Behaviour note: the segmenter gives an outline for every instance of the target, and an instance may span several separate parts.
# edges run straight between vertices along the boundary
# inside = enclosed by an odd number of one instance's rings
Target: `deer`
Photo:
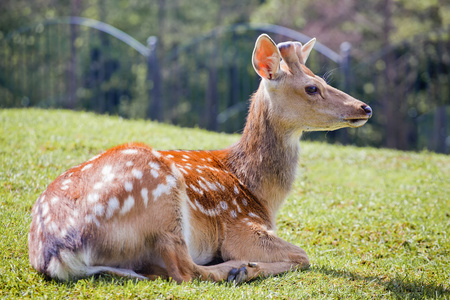
[[[225,149],[206,151],[163,150],[158,151],[142,143],[130,143],[114,147],[65,172],[56,178],[38,198],[31,211],[32,220],[28,237],[29,259],[32,267],[49,278],[61,281],[73,280],[98,274],[105,274],[141,280],[151,280],[159,277],[179,283],[197,280],[239,283],[284,273],[293,270],[306,270],[311,264],[304,249],[285,241],[277,236],[275,220],[278,211],[290,192],[296,175],[299,155],[299,140],[303,132],[321,130],[327,131],[347,127],[355,128],[364,125],[373,114],[370,106],[329,85],[320,77],[315,75],[305,64],[315,43],[315,38],[303,45],[299,42],[284,42],[277,45],[267,34],[261,34],[256,41],[252,57],[253,68],[261,78],[259,88],[252,96],[245,127],[238,142]]]

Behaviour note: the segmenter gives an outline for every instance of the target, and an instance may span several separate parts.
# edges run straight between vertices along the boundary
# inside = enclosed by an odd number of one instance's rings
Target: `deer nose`
[[[372,110],[370,106],[364,104],[363,106],[362,104],[362,108],[366,113],[368,118],[370,118],[372,115]]]

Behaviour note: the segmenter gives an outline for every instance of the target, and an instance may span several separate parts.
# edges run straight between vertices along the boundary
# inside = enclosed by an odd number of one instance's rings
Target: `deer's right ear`
[[[252,62],[255,70],[262,78],[269,79],[274,79],[279,69],[280,59],[281,58],[280,53],[276,45],[268,35],[262,34],[257,39],[253,53]]]

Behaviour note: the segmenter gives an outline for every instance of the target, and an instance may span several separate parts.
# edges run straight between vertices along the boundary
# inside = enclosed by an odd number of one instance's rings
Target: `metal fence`
[[[64,108],[84,110],[129,116],[129,106],[136,101],[139,103],[148,102],[147,79],[147,61],[150,56],[149,49],[126,34],[104,23],[77,17],[71,17],[50,21],[15,31],[0,41],[0,107],[23,107]]]
[[[251,54],[256,37],[263,32],[269,33],[276,42],[295,40],[306,42],[309,38],[297,32],[280,26],[259,24],[243,24],[218,28],[168,52],[159,51],[157,37],[149,37],[147,45],[143,45],[128,35],[102,22],[76,17],[67,17],[20,29],[0,40],[0,107],[23,107],[66,108],[121,115],[128,118],[147,118],[185,126],[198,126],[217,131],[238,132],[243,128],[250,95],[257,89],[259,79],[251,67]],[[361,145],[385,146],[402,149],[419,150],[425,148],[449,154],[450,131],[448,119],[450,99],[449,85],[449,29],[402,43],[373,55],[362,62],[351,61],[349,44],[344,43],[339,55],[318,42],[308,61],[308,65],[317,75],[326,77],[328,82],[370,104],[374,110],[374,118],[359,130],[343,130],[327,133],[307,134],[306,138]]]
[[[405,150],[417,150],[428,149],[443,153],[450,153],[450,28],[422,35],[381,50],[369,57],[364,61],[353,64],[351,68],[353,72],[351,80],[350,91],[355,96],[370,102],[376,112],[368,127],[360,129],[366,130],[366,136],[372,137],[367,143],[373,145],[383,145],[387,147]]]
[[[231,132],[239,132],[243,127],[251,94],[257,89],[260,81],[251,64],[251,59],[254,43],[259,35],[264,32],[269,33],[276,42],[291,40],[297,40],[304,43],[311,39],[302,34],[280,26],[256,24],[242,24],[218,28],[166,54],[161,61],[162,79],[162,88],[161,105],[163,113],[157,115],[163,115],[165,121],[186,126],[198,125],[211,130]],[[308,64],[317,74],[322,75],[328,70],[337,70],[343,61],[341,56],[318,42],[315,50],[308,60]],[[159,101],[157,96],[154,100]]]

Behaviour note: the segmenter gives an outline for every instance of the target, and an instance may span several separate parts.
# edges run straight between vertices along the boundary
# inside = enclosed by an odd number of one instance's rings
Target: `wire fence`
[[[146,118],[186,126],[198,126],[216,131],[239,132],[244,124],[250,95],[258,88],[259,80],[251,65],[251,55],[256,37],[262,33],[269,33],[276,42],[291,40],[308,41],[309,37],[285,27],[263,24],[242,24],[218,28],[168,52],[160,51],[157,37],[152,37],[143,45],[125,33],[105,23],[77,17],[67,17],[20,29],[0,39],[0,108],[23,107],[66,108],[118,115],[128,118]],[[425,148],[442,153],[450,153],[450,123],[448,119],[450,112],[450,46],[449,29],[403,42],[374,54],[363,61],[352,60],[350,44],[343,43],[339,54],[318,43],[306,64],[319,76],[323,76],[331,84],[370,104],[375,112],[372,120],[360,129],[307,134],[306,138],[319,139],[346,144],[381,146],[409,150],[421,150]]]

